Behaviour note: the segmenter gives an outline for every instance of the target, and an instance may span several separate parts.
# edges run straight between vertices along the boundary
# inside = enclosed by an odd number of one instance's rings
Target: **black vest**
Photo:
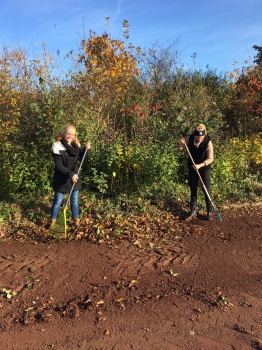
[[[207,152],[208,144],[211,139],[209,135],[206,135],[203,140],[197,148],[194,144],[194,134],[191,134],[189,137],[189,142],[188,147],[195,164],[199,164],[203,162],[207,159]],[[211,168],[211,164],[210,164],[205,167],[200,169],[198,169],[202,171],[207,170]],[[193,163],[192,162],[189,156],[188,159],[188,166],[191,167]]]

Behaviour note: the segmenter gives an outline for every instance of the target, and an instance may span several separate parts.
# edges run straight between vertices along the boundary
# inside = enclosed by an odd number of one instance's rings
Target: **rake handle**
[[[90,149],[86,148],[82,159],[77,173],[76,175],[78,176],[80,172],[82,165],[87,153],[89,150]],[[74,182],[71,189],[65,205],[65,208],[67,208],[70,198],[74,189],[76,183]]]

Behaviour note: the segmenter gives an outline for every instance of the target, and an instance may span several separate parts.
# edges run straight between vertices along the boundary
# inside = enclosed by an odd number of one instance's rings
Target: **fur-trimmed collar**
[[[66,147],[59,141],[57,141],[53,143],[52,146],[52,152],[55,154],[59,154],[57,155],[65,154],[66,150]]]

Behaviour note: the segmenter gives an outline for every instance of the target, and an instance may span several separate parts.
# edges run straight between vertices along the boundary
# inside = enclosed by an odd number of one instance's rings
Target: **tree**
[[[253,62],[257,64],[258,66],[262,66],[262,46],[260,46],[254,45],[253,48],[258,51],[257,55],[254,57],[255,59]]]
[[[261,122],[262,116],[262,66],[250,66],[240,72],[236,69],[236,79],[234,83],[231,83],[231,90],[232,96],[228,108],[227,116],[226,117],[229,129],[231,130],[231,136],[244,137],[249,136],[254,133],[262,132]]]
[[[139,58],[141,69],[141,79],[151,85],[156,85],[161,84],[166,81],[181,64],[181,52],[178,51],[177,47],[178,41],[174,41],[166,47],[157,42],[152,45],[152,47],[145,51],[139,51]]]
[[[98,37],[94,32],[90,32],[90,36],[88,40],[82,40],[81,45],[81,51],[78,57],[78,62],[79,66],[78,71],[73,78],[73,84],[77,87],[75,92],[80,98],[84,98],[86,102],[97,118],[96,123],[98,126],[97,131],[100,135],[105,132],[109,137],[109,139],[114,139],[119,127],[119,113],[116,111],[119,110],[123,101],[131,86],[133,79],[139,76],[139,69],[137,68],[136,59],[132,52],[132,48],[127,50],[123,41],[111,39],[107,32]],[[124,22],[125,26],[128,23]]]

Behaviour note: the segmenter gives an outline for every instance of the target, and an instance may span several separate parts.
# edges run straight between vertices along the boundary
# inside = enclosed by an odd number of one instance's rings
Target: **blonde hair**
[[[70,124],[67,124],[69,125],[65,126],[63,130],[58,133],[55,137],[56,141],[60,141],[60,140],[64,139],[65,136],[69,128],[74,129],[75,131],[74,139],[73,142],[78,146],[80,146],[80,143],[77,137],[76,133],[76,129],[74,125]]]
[[[199,124],[195,129],[195,130],[200,131],[204,131],[204,135],[208,135],[207,134],[206,128],[204,124]]]

